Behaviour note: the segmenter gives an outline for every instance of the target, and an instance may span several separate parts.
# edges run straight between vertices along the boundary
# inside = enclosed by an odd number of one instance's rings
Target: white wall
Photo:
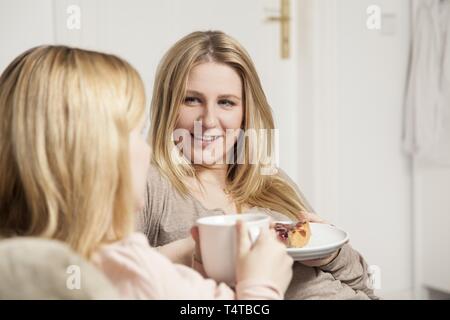
[[[15,1],[0,1],[0,68],[0,72],[19,54],[32,47],[43,44],[50,44],[54,42],[52,0],[28,1],[30,0],[17,0]]]
[[[437,298],[444,299],[450,299],[450,235],[449,231],[450,223],[450,199],[449,195],[450,185],[450,168],[422,161],[416,161],[414,167],[413,175],[414,183],[414,208],[415,218],[414,222],[415,226],[414,230],[415,240],[415,294],[421,298],[428,298],[434,293],[428,289],[438,290],[448,295]]]
[[[414,160],[413,167],[413,209],[414,217],[413,221],[414,249],[414,282],[415,296],[419,298],[444,299],[450,300],[450,199],[449,195],[450,185],[450,167],[427,158],[423,155],[419,158]],[[413,12],[413,21],[418,18],[417,11],[423,0],[412,0]],[[442,144],[440,148],[446,148],[446,144]]]
[[[409,160],[401,151],[401,137],[403,102],[409,47],[409,0],[347,0],[343,1],[327,0],[303,0],[304,31],[300,40],[303,51],[300,57],[301,72],[307,72],[301,77],[300,87],[303,95],[299,99],[308,106],[305,114],[314,125],[313,145],[308,148],[313,157],[309,164],[309,171],[313,172],[308,191],[318,212],[349,232],[353,246],[363,253],[368,262],[380,267],[382,279],[380,293],[390,297],[410,292],[412,287],[411,202],[411,174]],[[374,4],[379,5],[383,13],[396,14],[395,34],[385,36],[382,32],[368,30],[366,26],[366,8]]]
[[[365,28],[366,15],[364,10],[375,1],[346,0],[346,5],[339,7],[338,69],[339,85],[338,89],[339,145],[339,224],[351,232],[355,244],[365,253],[368,260],[382,269],[382,289],[388,291],[402,291],[410,288],[412,275],[411,220],[410,168],[409,161],[401,151],[401,132],[403,112],[403,95],[405,86],[409,44],[409,9],[407,0],[393,0],[376,1],[385,13],[394,13],[397,17],[397,32],[392,35],[384,35],[377,31],[372,31]]]

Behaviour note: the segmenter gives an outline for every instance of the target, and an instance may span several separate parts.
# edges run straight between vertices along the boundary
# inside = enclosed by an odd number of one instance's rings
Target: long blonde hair
[[[195,170],[192,164],[180,154],[174,151],[176,147],[173,141],[173,134],[176,124],[180,106],[185,98],[187,81],[189,73],[193,67],[207,61],[225,64],[235,70],[241,78],[243,85],[244,111],[243,130],[254,129],[257,133],[268,129],[266,139],[260,139],[256,145],[246,144],[243,150],[246,161],[240,164],[229,165],[227,177],[227,189],[238,207],[245,205],[256,206],[275,210],[297,220],[301,216],[300,212],[306,210],[304,201],[291,182],[280,174],[269,175],[261,174],[264,169],[263,164],[273,163],[274,157],[274,149],[272,143],[272,131],[274,124],[271,109],[267,101],[255,68],[247,52],[237,41],[222,32],[214,31],[194,32],[186,36],[173,45],[165,55],[158,68],[155,80],[151,105],[151,122],[150,141],[152,148],[152,162],[165,174],[180,193],[184,195],[189,194],[189,190],[183,181],[184,176],[195,176]],[[250,156],[257,156],[257,161],[249,163]]]
[[[104,242],[120,239],[132,230],[134,223],[132,185],[129,165],[128,142],[129,133],[137,124],[144,111],[145,99],[143,83],[137,72],[126,62],[115,56],[63,46],[42,46],[28,50],[15,59],[0,76],[0,234],[4,236],[37,236],[62,240],[83,256],[89,257],[93,250]]]

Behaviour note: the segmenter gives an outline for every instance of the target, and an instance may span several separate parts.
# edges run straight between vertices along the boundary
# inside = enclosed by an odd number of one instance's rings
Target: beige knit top
[[[150,245],[157,247],[189,236],[191,228],[199,217],[226,214],[221,208],[211,210],[206,208],[196,199],[190,196],[183,196],[174,188],[168,179],[159,172],[157,168],[151,167],[148,176],[146,198],[146,204],[138,220],[138,229],[147,235]],[[337,257],[327,265],[318,268],[305,266],[299,262],[294,262],[293,278],[286,294],[286,299],[377,299],[369,285],[369,280],[366,263],[361,255],[347,243],[341,249]],[[286,216],[268,209],[254,207],[249,211],[264,211],[276,220],[289,220]]]

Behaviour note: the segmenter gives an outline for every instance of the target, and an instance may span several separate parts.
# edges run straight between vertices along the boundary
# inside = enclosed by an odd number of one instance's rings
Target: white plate
[[[323,258],[340,248],[349,241],[349,237],[348,233],[334,226],[328,224],[314,223],[310,223],[311,233],[311,237],[309,243],[305,246],[301,248],[287,248],[288,254],[296,261],[302,261]],[[280,221],[276,221],[280,223],[287,223]]]

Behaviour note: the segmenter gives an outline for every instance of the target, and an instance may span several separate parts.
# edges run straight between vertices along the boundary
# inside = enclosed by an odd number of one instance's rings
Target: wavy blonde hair
[[[228,165],[227,188],[238,208],[244,205],[257,206],[274,210],[284,214],[294,219],[301,218],[301,212],[306,210],[307,206],[292,182],[288,181],[287,177],[279,173],[272,175],[261,174],[265,164],[274,163],[274,150],[272,142],[272,131],[266,129],[274,129],[274,123],[271,110],[266,98],[255,68],[246,50],[235,40],[222,32],[214,31],[194,32],[186,36],[173,45],[165,55],[158,68],[154,84],[151,106],[151,128],[149,137],[152,148],[152,162],[165,174],[180,193],[184,195],[189,194],[189,190],[183,181],[184,176],[195,176],[195,169],[191,163],[176,151],[173,137],[180,106],[185,98],[188,75],[194,66],[208,61],[224,64],[235,70],[242,80],[244,104],[244,117],[242,127],[245,132],[249,129],[255,129],[259,132],[267,131],[267,135],[252,145],[247,143],[241,151],[245,153],[245,163]],[[248,161],[252,156],[257,157],[256,161]]]
[[[137,124],[144,111],[145,100],[143,83],[137,72],[125,61],[112,55],[61,46],[42,46],[28,50],[15,59],[0,76],[0,234],[4,236],[37,236],[65,241],[80,254],[87,257],[102,243],[119,239],[129,233],[134,226],[132,184],[129,165],[128,141],[129,133]]]

